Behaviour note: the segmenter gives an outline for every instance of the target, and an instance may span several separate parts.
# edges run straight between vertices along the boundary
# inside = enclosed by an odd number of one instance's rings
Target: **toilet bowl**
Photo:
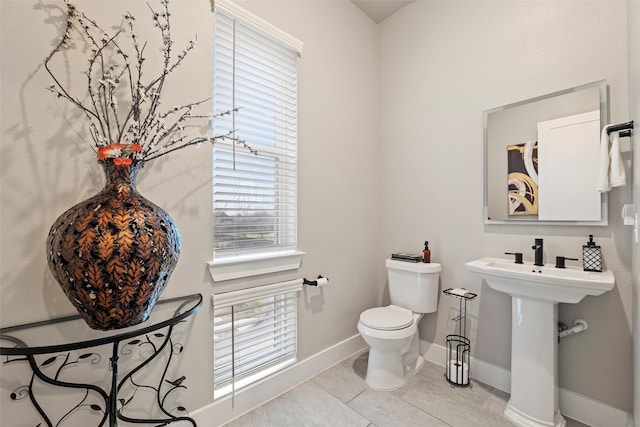
[[[419,352],[419,342],[418,325],[424,313],[434,312],[437,308],[439,273],[442,269],[439,263],[413,263],[388,259],[385,263],[388,271],[388,280],[391,305],[367,309],[360,315],[357,328],[364,340],[370,346],[366,382],[369,387],[378,390],[392,390],[403,386],[409,377],[421,368],[423,360]]]
[[[413,313],[400,307],[390,306],[370,309],[361,314],[357,327],[364,340],[370,347],[366,380],[369,387],[378,390],[387,391],[396,389],[406,384],[407,378],[417,372],[423,365],[423,358],[419,355],[418,326],[422,314]]]

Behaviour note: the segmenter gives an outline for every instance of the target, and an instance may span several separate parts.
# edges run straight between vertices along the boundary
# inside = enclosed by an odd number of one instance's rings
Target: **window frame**
[[[229,280],[290,270],[299,269],[304,252],[298,250],[297,239],[293,244],[289,244],[287,248],[271,247],[249,253],[217,253],[214,247],[212,261],[207,263],[214,282]],[[257,16],[228,0],[216,0],[214,7],[214,14],[218,11],[256,29],[268,37],[283,45],[299,56],[302,51],[302,43],[298,40]],[[297,231],[297,213],[296,211],[294,223]],[[278,190],[277,185],[274,198],[278,198]],[[294,204],[297,212],[297,193]],[[279,179],[276,173],[275,180]],[[297,174],[294,179],[297,183]]]
[[[302,288],[302,280],[298,279],[212,295],[214,326],[213,330],[214,390],[214,400],[222,398],[254,383],[297,362],[297,335],[298,331],[297,310],[298,295]],[[264,353],[257,359],[255,352],[246,350],[258,346]],[[256,316],[251,315],[251,309],[248,305],[255,305]],[[273,300],[265,304],[265,300]],[[274,351],[268,352],[269,347]],[[220,376],[216,378],[216,371]],[[242,328],[248,325],[247,329]]]

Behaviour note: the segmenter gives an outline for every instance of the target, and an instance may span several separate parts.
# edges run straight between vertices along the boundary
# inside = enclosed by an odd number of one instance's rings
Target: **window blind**
[[[302,281],[292,281],[234,292],[214,295],[214,399],[223,396],[260,379],[296,361],[297,343],[297,293],[300,289]]]
[[[297,63],[298,51],[252,22],[216,6],[214,44],[214,135],[229,134],[234,136],[214,145],[213,173],[214,201],[214,257],[296,248],[297,240]],[[242,147],[243,143],[258,151],[257,156]]]

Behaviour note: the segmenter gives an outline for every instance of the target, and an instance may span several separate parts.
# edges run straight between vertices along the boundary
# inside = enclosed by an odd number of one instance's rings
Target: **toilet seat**
[[[413,311],[392,305],[384,307],[379,307],[366,310],[360,316],[360,323],[367,327],[378,330],[389,331],[404,329],[412,325],[414,321]]]

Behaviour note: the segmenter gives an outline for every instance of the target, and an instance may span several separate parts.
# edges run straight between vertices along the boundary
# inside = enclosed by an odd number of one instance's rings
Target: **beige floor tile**
[[[347,359],[339,364],[316,376],[311,381],[325,390],[344,403],[349,402],[368,388],[364,379],[366,371],[367,357],[367,352],[363,355],[357,355]]]
[[[329,426],[336,427],[340,426],[359,427],[366,427],[371,423],[326,391],[309,381],[303,384],[228,424],[229,427],[278,427],[282,426],[299,427]]]
[[[472,388],[454,387],[444,378],[444,368],[426,361],[420,371],[408,380],[407,384],[401,388],[390,392],[381,392],[370,389],[364,381],[369,354],[365,352],[351,357],[322,373],[305,383],[227,425],[229,427],[412,427],[448,426],[455,427],[513,427],[511,423],[504,418],[503,414],[509,395],[472,379]],[[589,426],[567,418],[567,427],[585,427]]]
[[[508,394],[505,399],[505,397],[495,395],[491,395],[483,405],[484,409],[499,416],[503,416],[507,401],[508,401]]]
[[[281,396],[248,413],[225,425],[227,427],[304,427],[304,424],[300,421],[291,413],[287,410],[288,404]]]
[[[455,427],[470,427],[474,426],[485,427],[513,426],[500,414],[496,413],[494,406],[485,407],[488,401],[496,398],[492,388],[476,381],[472,380],[472,387],[454,387],[444,379],[444,372],[437,373],[438,369],[428,366],[418,373],[418,381],[414,382],[401,396],[403,400],[415,406],[425,412]]]
[[[446,427],[448,425],[397,397],[387,392],[382,392],[369,389],[365,391],[348,404],[348,405],[379,427],[404,427],[408,426],[441,427]]]
[[[369,421],[347,406],[335,397],[318,386],[311,382],[306,382],[280,397],[287,403],[287,411],[292,414],[307,427],[316,426],[351,426],[356,427],[360,426],[365,427],[369,425]]]

